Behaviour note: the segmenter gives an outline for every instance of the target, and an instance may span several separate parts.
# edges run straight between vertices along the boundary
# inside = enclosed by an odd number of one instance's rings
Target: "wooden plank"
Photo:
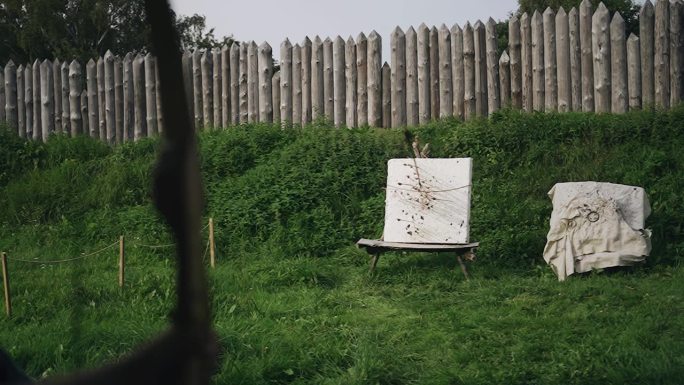
[[[455,251],[479,247],[479,242],[475,242],[463,244],[438,244],[416,243],[409,243],[387,242],[380,240],[361,239],[357,242],[357,246],[364,248],[371,248],[383,250],[404,250],[434,252],[440,252]]]

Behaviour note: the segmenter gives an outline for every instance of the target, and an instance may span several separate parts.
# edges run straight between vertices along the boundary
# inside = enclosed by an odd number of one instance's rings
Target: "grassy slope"
[[[367,256],[351,246],[357,238],[381,235],[386,159],[409,154],[400,132],[367,130],[339,131],[321,127],[302,131],[255,127],[201,135],[207,213],[216,219],[219,265],[211,275],[216,326],[225,349],[217,383],[438,383],[580,383],[678,383],[684,374],[684,343],[682,243],[684,144],[684,108],[667,114],[635,113],[624,116],[498,114],[490,120],[469,123],[441,122],[416,132],[433,147],[433,156],[472,156],[475,161],[472,236],[483,243],[472,270],[474,280],[464,282],[451,256],[431,254],[390,254],[381,260],[377,277],[367,276]],[[121,232],[129,239],[127,289],[121,293],[116,286],[116,250],[82,262],[56,266],[11,264],[15,317],[0,320],[0,342],[34,377],[98,364],[123,353],[164,327],[173,299],[173,268],[167,251],[134,247],[135,243],[159,244],[169,242],[149,203],[148,175],[156,144],[153,140],[111,149],[83,138],[76,141],[56,138],[46,146],[24,143],[4,133],[0,138],[0,247],[14,257],[47,259],[68,257],[113,243]],[[592,274],[559,284],[548,268],[539,264],[551,207],[545,194],[555,181],[600,180],[645,186],[654,210],[648,224],[654,231],[654,251],[647,268]]]

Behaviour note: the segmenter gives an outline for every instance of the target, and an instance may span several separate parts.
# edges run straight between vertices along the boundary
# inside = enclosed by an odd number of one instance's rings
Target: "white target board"
[[[471,196],[472,158],[434,159],[424,158],[389,159],[386,192],[385,218],[383,240],[387,242],[452,244],[469,243],[469,221]]]

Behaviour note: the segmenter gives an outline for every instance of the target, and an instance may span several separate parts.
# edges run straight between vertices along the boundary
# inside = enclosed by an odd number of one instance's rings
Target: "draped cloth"
[[[553,209],[547,241],[543,256],[561,281],[570,275],[589,271],[595,269],[618,266],[628,266],[643,262],[651,251],[650,231],[644,229],[644,223],[651,211],[648,198],[643,188],[609,183],[589,182],[557,183],[548,193],[553,203]]]

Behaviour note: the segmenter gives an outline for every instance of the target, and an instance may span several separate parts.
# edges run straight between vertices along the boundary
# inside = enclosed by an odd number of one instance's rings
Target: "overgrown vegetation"
[[[684,374],[684,328],[681,261],[684,251],[684,205],[680,196],[684,188],[684,106],[668,112],[634,112],[623,115],[497,113],[489,119],[469,122],[443,121],[412,131],[432,147],[432,157],[474,157],[472,239],[482,242],[470,281],[464,281],[451,255],[393,253],[382,259],[376,276],[368,276],[366,255],[352,246],[357,239],[381,236],[387,159],[411,154],[401,131],[368,129],[338,130],[321,123],[304,130],[266,126],[248,126],[200,134],[201,158],[207,201],[205,214],[216,219],[219,267],[210,274],[216,326],[224,349],[216,383],[405,384],[492,384],[678,383]],[[122,234],[127,235],[128,273],[126,290],[117,290],[115,250],[79,263],[52,265],[10,263],[15,311],[13,319],[0,318],[0,342],[34,377],[100,364],[127,351],[162,328],[173,300],[173,267],[169,249],[147,249],[138,245],[168,243],[166,231],[151,206],[149,183],[157,142],[146,140],[112,149],[88,138],[52,138],[46,145],[25,142],[4,131],[0,135],[0,248],[16,258],[44,260],[70,257],[111,244]],[[574,277],[560,285],[541,258],[552,205],[545,193],[558,181],[596,180],[645,186],[654,212],[646,223],[653,231],[654,250],[645,267]]]

